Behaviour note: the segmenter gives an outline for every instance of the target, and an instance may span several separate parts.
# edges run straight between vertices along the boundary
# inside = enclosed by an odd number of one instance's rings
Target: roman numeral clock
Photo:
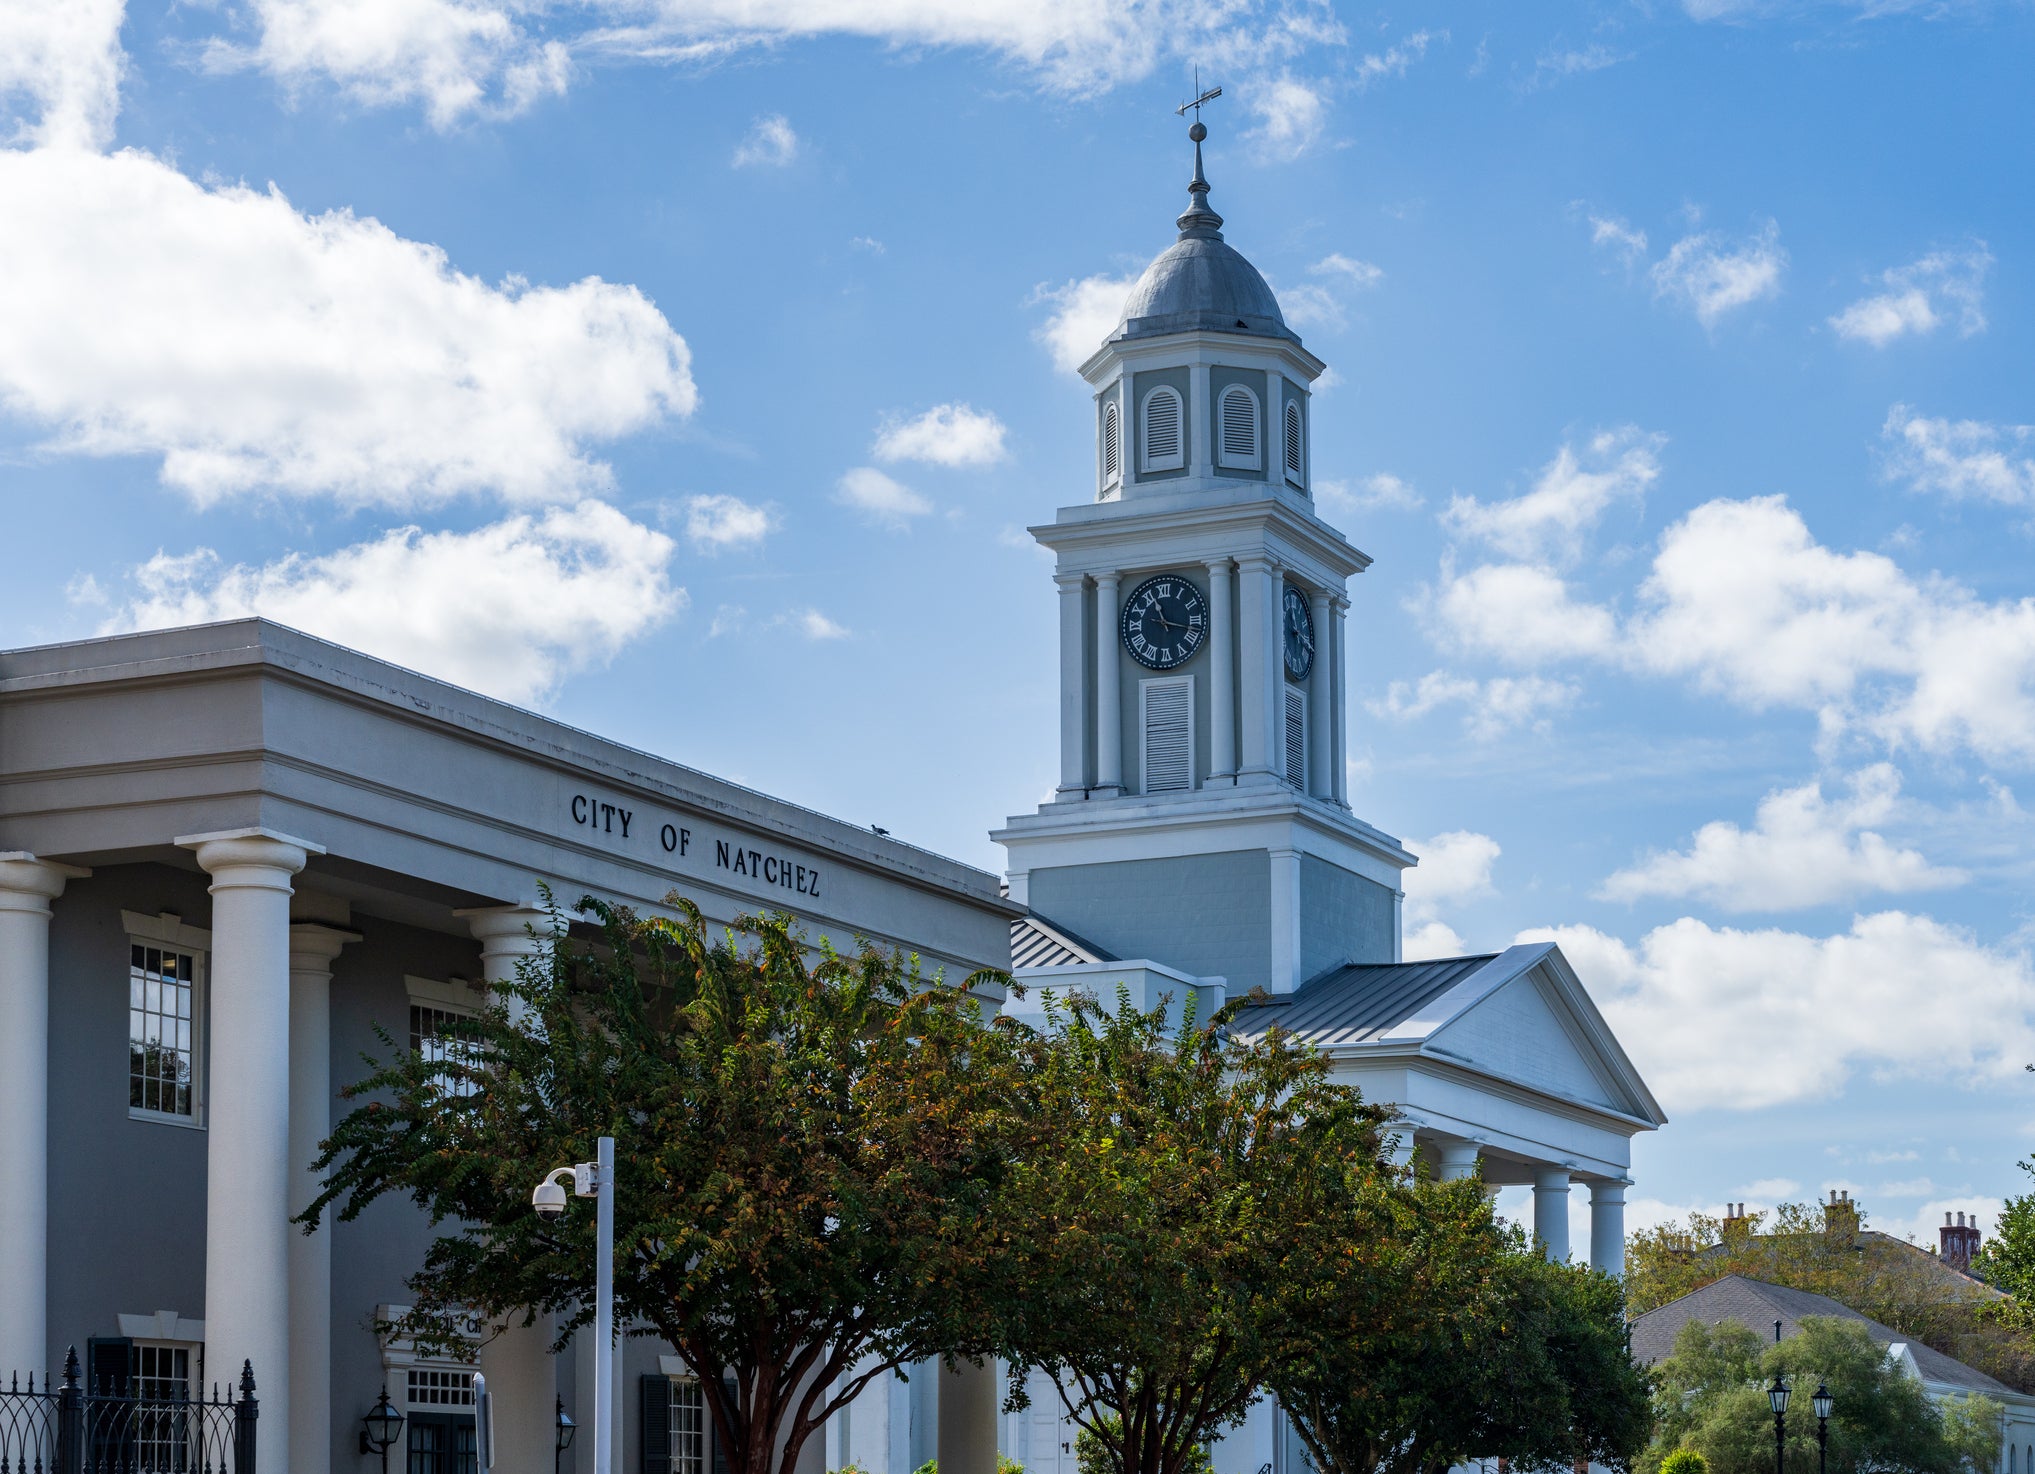
[[[1153,670],[1171,670],[1183,664],[1195,654],[1207,637],[1207,605],[1202,591],[1187,579],[1173,574],[1149,578],[1135,588],[1125,602],[1121,619],[1121,639],[1134,660]]]

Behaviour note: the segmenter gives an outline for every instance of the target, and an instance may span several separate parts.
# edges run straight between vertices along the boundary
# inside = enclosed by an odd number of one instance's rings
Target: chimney
[[[1968,1274],[1980,1247],[1981,1235],[1975,1214],[1968,1222],[1963,1212],[1952,1213],[1946,1210],[1944,1224],[1940,1231],[1940,1258],[1943,1263],[1959,1272]]]
[[[1848,1246],[1855,1241],[1859,1230],[1859,1217],[1857,1205],[1851,1200],[1848,1190],[1841,1191],[1833,1189],[1824,1207],[1826,1235],[1840,1245]]]
[[[1750,1238],[1750,1224],[1744,1202],[1726,1203],[1721,1226],[1722,1239],[1729,1244],[1744,1244]]]

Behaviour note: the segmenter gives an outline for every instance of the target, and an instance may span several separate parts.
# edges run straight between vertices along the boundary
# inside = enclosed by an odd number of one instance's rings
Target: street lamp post
[[[1820,1382],[1811,1399],[1818,1421],[1817,1435],[1819,1452],[1819,1474],[1827,1474],[1827,1452],[1828,1422],[1834,1408],[1834,1398],[1827,1388],[1827,1384]]]
[[[1768,1390],[1770,1404],[1775,1420],[1776,1460],[1776,1474],[1785,1474],[1785,1414],[1790,1398],[1791,1390],[1777,1371],[1773,1383]]]
[[[563,1407],[562,1397],[556,1397],[554,1468],[554,1474],[558,1474],[564,1452],[570,1448],[578,1426]]]
[[[614,1138],[604,1135],[598,1139],[596,1161],[553,1170],[532,1191],[532,1207],[539,1217],[548,1222],[562,1218],[566,1210],[566,1195],[558,1179],[571,1177],[575,1196],[595,1198],[597,1221],[596,1302],[592,1331],[595,1336],[594,1439],[594,1474],[612,1474],[612,1395],[614,1208]]]
[[[385,1382],[376,1404],[362,1419],[362,1429],[360,1437],[360,1451],[363,1455],[378,1454],[385,1474],[388,1466],[388,1452],[400,1436],[405,1419],[403,1414],[389,1401]]]

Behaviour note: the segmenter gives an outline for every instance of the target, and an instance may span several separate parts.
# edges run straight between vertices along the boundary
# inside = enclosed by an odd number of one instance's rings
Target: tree
[[[850,958],[822,946],[817,962],[787,916],[746,918],[716,941],[693,905],[672,895],[679,921],[643,917],[589,898],[579,904],[601,927],[596,943],[574,944],[555,910],[550,949],[495,992],[460,1055],[432,1060],[399,1047],[346,1096],[363,1101],[335,1129],[320,1159],[325,1191],[306,1213],[307,1231],[329,1207],[348,1220],[385,1194],[412,1197],[440,1231],[412,1283],[419,1313],[409,1326],[426,1344],[457,1345],[453,1317],[468,1310],[494,1325],[556,1313],[560,1340],[591,1316],[595,1215],[583,1211],[546,1224],[529,1211],[529,1193],[541,1169],[587,1158],[598,1135],[616,1137],[616,1318],[662,1337],[694,1367],[721,1446],[739,1474],[790,1474],[808,1437],[871,1379],[930,1355],[985,1353],[1006,1284],[993,1226],[1017,1221],[1001,1204],[1015,1124],[1008,1053],[966,992],[920,974],[916,961],[866,947]]]
[[[1992,1238],[1983,1243],[1974,1264],[1974,1272],[1995,1287],[2013,1297],[2025,1311],[2035,1306],[2035,1193],[2008,1198],[1996,1220]],[[2023,1172],[2035,1177],[2035,1160],[2025,1160],[2018,1164]]]
[[[1623,1468],[1646,1442],[1651,1424],[1646,1375],[1630,1359],[1619,1286],[1586,1268],[1551,1264],[1521,1231],[1500,1226],[1479,1181],[1367,1182],[1354,1197],[1339,1251],[1295,1266],[1276,1289],[1272,1312],[1287,1326],[1289,1352],[1267,1378],[1321,1474],[1432,1474],[1478,1457],[1504,1454],[1515,1470],[1566,1469],[1578,1458]]]
[[[1683,1448],[1700,1451],[1714,1474],[1767,1474],[1775,1468],[1774,1424],[1765,1389],[1778,1373],[1794,1390],[1784,1446],[1785,1468],[1798,1474],[1817,1471],[1816,1419],[1805,1408],[1811,1388],[1826,1384],[1837,1402],[1829,1427],[1829,1467],[1833,1474],[1871,1474],[1897,1470],[1912,1474],[1970,1474],[1995,1468],[2000,1450],[2001,1408],[1989,1399],[1969,1398],[1946,1414],[1857,1322],[1835,1318],[1804,1318],[1799,1335],[1776,1346],[1734,1321],[1711,1328],[1694,1319],[1683,1327],[1672,1353],[1657,1365],[1656,1436],[1640,1465],[1642,1471],[1663,1471],[1667,1457]]]
[[[1627,1295],[1633,1314],[1644,1313],[1731,1274],[1821,1294],[2026,1392],[2035,1389],[2035,1321],[2010,1301],[1960,1275],[1911,1243],[1864,1230],[1864,1210],[1844,1204],[1833,1219],[1820,1205],[1783,1203],[1771,1213],[1721,1221],[1698,1213],[1631,1237],[1627,1245]],[[2031,1200],[2016,1223],[2015,1252],[2024,1256],[2007,1263],[1983,1250],[1978,1272],[2012,1294],[2012,1263],[2035,1264],[2035,1202]]]
[[[1112,1474],[1188,1474],[1209,1439],[1242,1420],[1276,1355],[1275,1331],[1259,1307],[1292,1262],[1321,1245],[1323,1219],[1351,1180],[1381,1174],[1383,1113],[1327,1079],[1325,1063],[1278,1032],[1247,1039],[1229,1027],[1241,1004],[1232,1004],[1203,1027],[1188,1009],[1175,1030],[1164,1007],[1140,1013],[1120,992],[1114,1012],[1078,997],[1020,1043],[1042,1147],[1022,1157],[1014,1183],[1038,1222],[1038,1234],[1010,1233],[1023,1308],[1006,1327],[1004,1350],[1018,1388],[1034,1365],[1052,1374],[1064,1407]]]

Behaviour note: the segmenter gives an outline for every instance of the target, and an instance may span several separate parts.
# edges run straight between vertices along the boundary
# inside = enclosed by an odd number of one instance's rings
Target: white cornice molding
[[[193,927],[186,924],[180,914],[166,911],[153,916],[123,910],[121,914],[123,925],[129,937],[195,952],[210,952],[212,945],[211,930]]]

